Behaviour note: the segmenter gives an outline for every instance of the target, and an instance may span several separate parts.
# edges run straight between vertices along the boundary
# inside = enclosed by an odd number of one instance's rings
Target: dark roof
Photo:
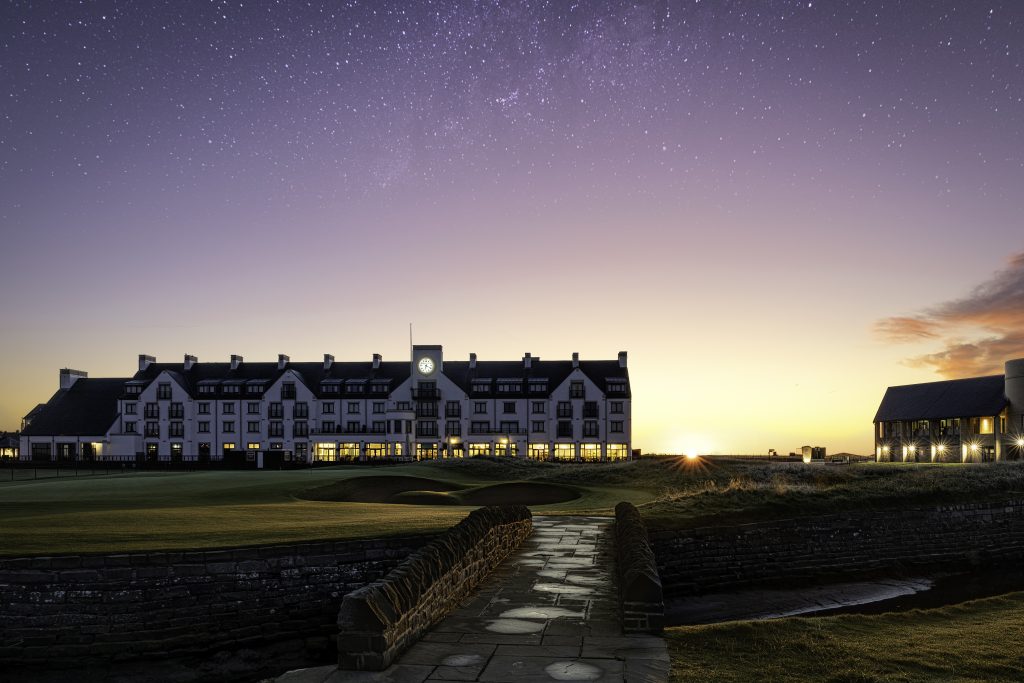
[[[408,378],[411,369],[408,361],[381,362],[378,368],[374,370],[372,361],[358,362],[335,362],[325,371],[323,362],[289,362],[284,370],[278,369],[278,362],[242,362],[234,370],[228,362],[195,363],[188,371],[184,369],[183,363],[152,363],[146,369],[135,374],[132,380],[148,382],[153,381],[162,371],[168,371],[175,380],[192,394],[199,383],[212,381],[235,382],[265,381],[272,383],[288,370],[296,372],[310,389],[316,392],[320,383],[326,380],[347,380],[351,379],[374,380],[390,380],[392,388]]]
[[[525,380],[548,379],[547,394],[563,383],[573,370],[572,360],[544,361],[533,358],[530,369],[526,369],[522,361],[478,361],[475,369],[471,370],[469,361],[444,361],[444,374],[466,392],[471,393],[473,379],[516,379]],[[629,396],[628,369],[620,367],[617,360],[607,360],[584,361],[580,360],[578,365],[582,371],[602,392],[606,392],[608,379],[620,379],[626,381],[626,393],[619,394],[625,397]]]
[[[873,422],[924,419],[939,419],[965,417],[996,416],[1009,404],[1005,396],[1004,375],[995,375],[974,378],[888,387]]]
[[[127,378],[80,378],[68,389],[58,390],[48,402],[33,417],[22,433],[27,436],[74,435],[79,436],[96,436],[106,434],[117,417],[117,402]]]

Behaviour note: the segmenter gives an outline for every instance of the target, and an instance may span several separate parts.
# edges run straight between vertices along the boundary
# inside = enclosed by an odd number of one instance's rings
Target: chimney
[[[372,366],[374,370],[379,369],[381,364],[382,358],[381,354],[373,353],[373,359]]]
[[[198,361],[197,357],[193,355],[186,354],[184,357],[183,367],[184,371],[189,371]]]
[[[523,359],[524,368],[528,370],[532,368],[532,358],[530,353],[526,352]]]
[[[324,371],[330,370],[332,366],[335,359],[333,355],[329,354],[324,354],[323,358],[324,362]]]
[[[64,390],[68,389],[79,379],[88,377],[87,372],[65,368],[60,370],[60,375],[59,379],[60,389]]]
[[[150,364],[155,363],[156,361],[155,357],[147,355],[141,354],[137,357],[139,362],[138,368],[140,372],[144,371],[148,368]]]
[[[573,352],[572,357],[572,366],[574,369],[579,367],[579,353],[577,352]]]
[[[627,351],[620,351],[618,354],[618,366],[624,370],[627,366]]]
[[[278,370],[284,370],[288,363],[290,359],[288,355],[282,354],[278,354]]]
[[[243,357],[240,355],[231,354],[231,370],[237,370],[239,366],[243,361]]]
[[[469,362],[469,370],[475,370],[477,366],[477,355],[474,353],[470,353]]]

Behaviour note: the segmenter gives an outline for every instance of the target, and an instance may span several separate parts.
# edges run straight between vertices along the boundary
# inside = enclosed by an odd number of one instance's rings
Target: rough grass
[[[1024,680],[1024,655],[1019,646],[1024,636],[1024,593],[1015,593],[938,609],[878,615],[850,615],[816,618],[794,618],[755,622],[736,622],[706,626],[669,628],[666,633],[672,660],[672,682],[693,682],[746,683],[750,681],[785,681],[794,683],[973,682],[1016,682]]]

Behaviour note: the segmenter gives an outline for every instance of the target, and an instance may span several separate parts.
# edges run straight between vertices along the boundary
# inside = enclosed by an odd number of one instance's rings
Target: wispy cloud
[[[1007,267],[973,290],[968,296],[925,309],[918,314],[885,318],[876,323],[875,330],[882,338],[895,342],[910,342],[935,339],[945,347],[936,352],[909,358],[907,363],[915,367],[929,367],[947,378],[1000,373],[1006,359],[1024,356],[1024,252],[1012,257]]]

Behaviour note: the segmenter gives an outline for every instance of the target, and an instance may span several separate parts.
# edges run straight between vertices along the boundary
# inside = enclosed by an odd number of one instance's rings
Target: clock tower
[[[414,345],[412,349],[411,362],[411,375],[414,387],[422,381],[436,381],[437,376],[443,372],[443,353],[441,345]]]

